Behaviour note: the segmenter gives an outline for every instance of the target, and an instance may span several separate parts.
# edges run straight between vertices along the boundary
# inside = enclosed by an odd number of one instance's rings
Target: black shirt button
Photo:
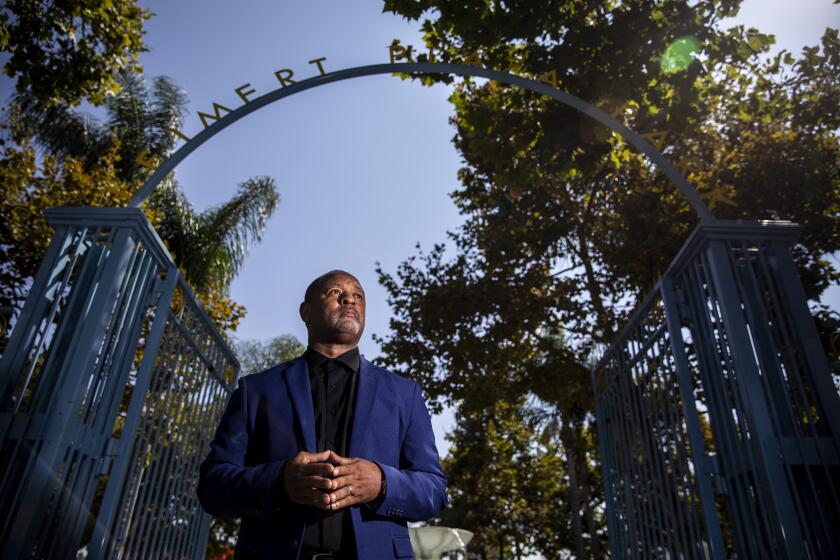
[[[296,550],[298,545],[298,541],[296,539],[292,539],[289,544],[290,551],[291,550]]]

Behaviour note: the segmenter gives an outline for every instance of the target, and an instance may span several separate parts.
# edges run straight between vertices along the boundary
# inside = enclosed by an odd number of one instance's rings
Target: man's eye
[[[361,294],[356,294],[354,295],[355,299],[362,301],[364,300],[364,296]]]

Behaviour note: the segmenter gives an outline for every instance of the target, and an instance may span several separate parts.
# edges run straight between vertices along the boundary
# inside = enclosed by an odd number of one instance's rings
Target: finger
[[[298,483],[303,487],[329,491],[335,488],[334,484],[332,479],[319,476],[305,476]]]
[[[334,473],[334,466],[329,463],[320,462],[318,463],[313,463],[302,465],[300,468],[300,474],[307,476],[319,475],[321,476],[332,477]]]
[[[329,449],[324,451],[315,453],[309,452],[301,452],[302,458],[304,463],[321,463],[325,462],[329,459],[331,452]]]
[[[350,461],[339,466],[334,467],[331,474],[332,477],[335,478],[346,475],[357,475],[361,473],[361,464],[358,459],[354,459]]]
[[[330,509],[330,502],[329,495],[319,490],[311,488],[302,488],[295,492],[290,494],[289,497],[292,502],[299,504],[327,510]]]
[[[354,495],[353,486],[354,485],[350,484],[337,491],[335,491],[329,494],[330,502],[334,503]]]
[[[354,495],[349,495],[339,500],[334,502],[332,502],[329,506],[331,510],[339,510],[356,504],[360,500]]]
[[[331,500],[329,494],[322,492],[319,490],[311,489],[309,496],[309,505],[320,509],[327,510],[332,509],[330,508]]]
[[[358,491],[359,485],[355,474],[346,474],[342,476],[331,479],[332,485],[332,490],[338,490],[344,488],[351,485],[355,485]]]
[[[332,464],[336,465],[340,465],[349,464],[355,460],[351,458],[344,457],[330,450],[330,455],[329,460]]]

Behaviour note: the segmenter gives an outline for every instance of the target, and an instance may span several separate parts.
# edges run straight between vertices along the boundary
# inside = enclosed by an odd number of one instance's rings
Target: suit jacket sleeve
[[[247,385],[242,377],[229,402],[210,445],[211,451],[201,466],[197,494],[202,507],[211,515],[230,517],[270,517],[274,506],[275,487],[286,461],[278,461],[246,466],[249,439]]]
[[[423,399],[419,386],[415,383],[410,402],[411,413],[401,451],[399,468],[378,463],[386,479],[387,489],[385,498],[375,511],[379,515],[402,518],[412,521],[424,521],[437,515],[447,504],[446,479],[441,467],[433,433],[430,416]]]

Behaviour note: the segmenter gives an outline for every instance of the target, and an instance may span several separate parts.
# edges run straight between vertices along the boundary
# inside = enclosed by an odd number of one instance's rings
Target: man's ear
[[[301,318],[304,323],[308,325],[309,318],[311,306],[308,302],[305,301],[300,304],[299,309],[299,313]]]

